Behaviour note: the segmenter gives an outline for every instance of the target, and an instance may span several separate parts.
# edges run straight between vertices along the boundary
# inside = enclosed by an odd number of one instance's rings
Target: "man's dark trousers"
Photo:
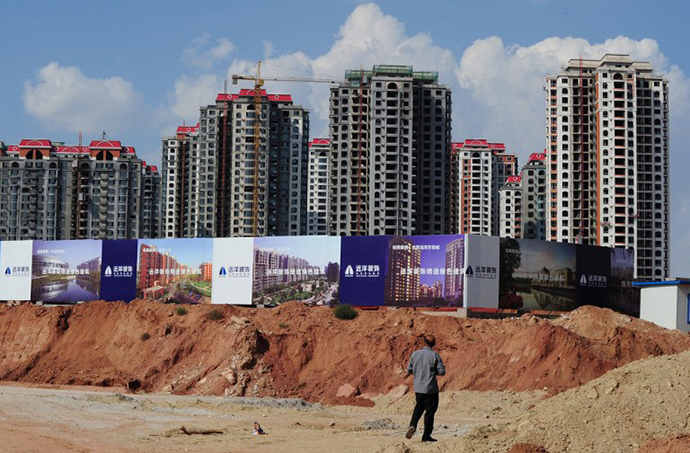
[[[439,393],[433,393],[427,394],[419,393],[415,393],[416,397],[416,404],[414,408],[410,425],[416,428],[423,413],[425,413],[424,418],[424,430],[422,438],[423,439],[430,437],[433,430],[434,417],[439,405]]]

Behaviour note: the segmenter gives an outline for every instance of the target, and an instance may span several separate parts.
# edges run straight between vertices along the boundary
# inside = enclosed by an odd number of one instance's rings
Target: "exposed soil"
[[[298,397],[311,401],[372,405],[362,396],[335,397],[339,388],[348,382],[367,398],[412,383],[402,377],[410,353],[419,346],[419,334],[432,332],[438,337],[437,349],[448,368],[448,376],[441,380],[442,390],[503,390],[520,391],[546,389],[552,394],[582,385],[621,365],[646,357],[680,352],[690,348],[690,336],[603,309],[585,306],[553,322],[527,315],[517,319],[491,320],[424,315],[411,309],[363,312],[352,322],[334,318],[329,309],[289,303],[272,310],[225,306],[190,306],[186,315],[177,315],[175,307],[144,301],[129,303],[94,302],[73,307],[0,306],[0,379],[20,382],[68,385],[123,386],[135,391],[198,395]],[[211,320],[207,314],[211,309],[222,312],[222,320]]]

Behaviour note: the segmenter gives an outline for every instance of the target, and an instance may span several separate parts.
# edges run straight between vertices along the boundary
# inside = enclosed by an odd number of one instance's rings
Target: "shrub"
[[[212,309],[214,310],[210,310],[207,314],[209,320],[216,321],[222,320],[224,316],[222,312],[216,309]]]
[[[283,329],[286,329],[290,326],[286,323],[282,322],[278,324],[279,327]]]
[[[337,305],[333,310],[333,313],[336,318],[346,320],[350,320],[356,318],[358,314],[356,309],[351,306],[352,305],[346,304]]]
[[[187,314],[187,310],[186,307],[182,306],[178,306],[176,309],[176,314],[180,316],[183,316]]]
[[[150,339],[150,334],[146,332],[144,332],[143,334],[142,332],[141,339],[142,341],[146,341],[146,340]]]

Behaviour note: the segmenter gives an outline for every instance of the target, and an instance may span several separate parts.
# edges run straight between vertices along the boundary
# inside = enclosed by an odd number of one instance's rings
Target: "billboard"
[[[611,249],[607,248],[588,245],[576,245],[577,269],[576,276],[577,298],[577,306],[588,305],[610,308],[609,289],[611,265]]]
[[[143,239],[138,241],[137,286],[137,297],[171,303],[210,304],[212,295],[213,259],[213,239],[207,238],[181,239]]]
[[[385,304],[385,282],[389,242],[390,236],[343,236],[341,241],[340,277],[339,298],[340,303],[362,306],[380,306]]]
[[[634,252],[632,249],[610,248],[610,260],[609,297],[609,303],[608,308],[636,317],[640,316],[640,290],[633,287],[635,267]]]
[[[129,302],[136,298],[137,264],[138,240],[109,240],[102,242],[101,290],[101,299],[108,301],[124,301]]]
[[[291,236],[287,237],[260,237],[254,239],[253,260],[254,267],[252,300],[254,304],[275,305],[294,300],[313,305],[330,305],[338,300],[338,284],[340,276],[340,238],[324,236]]]
[[[576,282],[576,248],[574,244],[523,239],[501,238],[499,258],[499,308],[538,310],[573,310],[577,305]]]
[[[498,308],[499,280],[499,237],[467,235],[465,243],[465,253],[466,265],[464,269],[464,307]]]
[[[387,265],[385,269],[385,304],[393,306],[456,307],[463,306],[463,273],[465,261],[465,236],[441,235],[438,236],[393,236],[388,238],[387,257]]]
[[[0,243],[0,300],[31,300],[31,276],[32,254],[32,241],[6,241]]]
[[[213,267],[212,290],[212,304],[229,304],[248,305],[252,304],[252,276],[254,267],[253,262],[254,238],[222,238],[213,240]]]
[[[59,241],[33,241],[32,252],[31,300],[53,303],[73,303],[100,299],[100,292],[102,249],[100,240],[63,240]]]

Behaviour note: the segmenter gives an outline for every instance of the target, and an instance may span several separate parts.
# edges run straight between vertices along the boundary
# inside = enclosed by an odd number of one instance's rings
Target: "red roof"
[[[59,146],[55,148],[55,153],[74,154],[88,154],[90,151],[87,146]]]
[[[52,148],[52,144],[50,140],[46,139],[22,139],[19,144],[19,148]]]
[[[504,144],[500,143],[490,143],[485,139],[466,139],[464,142],[452,143],[451,146],[454,149],[461,149],[465,147],[482,148],[486,148],[494,150],[505,150],[506,148]]]
[[[179,134],[189,133],[193,133],[198,131],[198,125],[196,126],[179,126],[177,129],[176,133]]]
[[[309,146],[316,145],[329,145],[330,143],[330,139],[326,138],[314,138],[309,144]]]
[[[122,149],[122,145],[120,141],[110,140],[111,141],[93,140],[90,145],[90,148],[99,149]]]
[[[529,158],[528,160],[531,161],[545,161],[546,159],[546,154],[544,153],[532,153]]]
[[[150,171],[154,172],[158,172],[157,166],[149,166]]]
[[[522,178],[521,176],[509,176],[506,181],[506,183],[516,182],[515,183],[521,182]]]
[[[19,152],[19,146],[17,145],[11,145],[7,147],[7,151],[10,152]]]
[[[251,89],[241,89],[239,93],[239,96],[255,96],[255,90]],[[267,94],[266,90],[262,89],[260,91],[261,96],[266,96]]]
[[[236,94],[220,93],[217,96],[216,100],[219,101],[228,101],[237,99],[240,97]]]
[[[135,154],[135,148],[133,147],[125,147],[125,151],[123,151],[127,154]]]
[[[270,101],[283,102],[292,102],[292,98],[291,95],[287,94],[269,94],[268,96],[268,100]]]

